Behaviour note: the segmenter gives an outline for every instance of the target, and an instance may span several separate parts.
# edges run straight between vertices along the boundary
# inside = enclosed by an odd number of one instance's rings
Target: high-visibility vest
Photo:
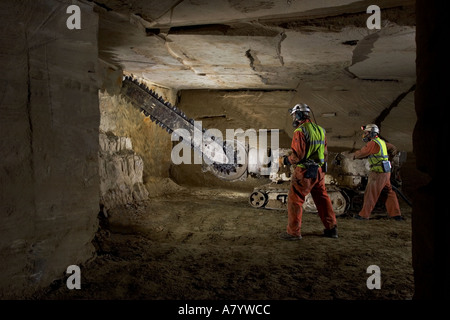
[[[324,156],[325,144],[325,130],[318,125],[310,122],[305,122],[297,128],[294,132],[302,131],[305,137],[307,144],[309,144],[309,148],[307,151],[306,155],[297,166],[305,168],[306,167],[303,163],[308,160],[312,160],[321,167],[325,162]]]
[[[371,171],[378,172],[384,172],[382,166],[382,161],[388,161],[388,156],[387,149],[385,141],[381,139],[377,137],[371,140],[378,144],[380,148],[379,152],[375,154],[369,155],[368,160],[370,164]]]

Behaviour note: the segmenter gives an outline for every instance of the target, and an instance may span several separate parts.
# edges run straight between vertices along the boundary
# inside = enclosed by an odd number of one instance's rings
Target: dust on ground
[[[302,233],[303,239],[299,241],[283,241],[277,236],[286,229],[287,211],[256,209],[248,204],[248,194],[226,190],[211,190],[198,188],[188,191],[110,210],[107,219],[101,218],[101,226],[94,242],[97,249],[97,257],[81,267],[81,290],[68,290],[64,279],[56,281],[39,299],[148,300],[267,300],[294,300],[298,299],[319,300],[410,300],[413,295],[413,277],[411,243],[411,208],[399,198],[405,221],[390,220],[384,212],[373,214],[371,221],[362,221],[351,218],[352,212],[338,217],[339,239],[323,238],[323,227],[317,214],[304,212],[303,216]],[[381,289],[368,290],[367,279],[372,275],[366,272],[370,265],[378,265],[381,271]]]

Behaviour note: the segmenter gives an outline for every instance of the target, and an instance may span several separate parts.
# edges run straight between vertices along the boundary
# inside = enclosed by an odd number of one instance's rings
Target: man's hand
[[[279,163],[279,167],[283,167],[284,165],[284,156],[280,157],[279,157],[278,161]]]
[[[279,158],[279,166],[281,167],[285,166],[290,165],[290,163],[288,159],[288,156],[284,155],[286,156],[280,157]]]

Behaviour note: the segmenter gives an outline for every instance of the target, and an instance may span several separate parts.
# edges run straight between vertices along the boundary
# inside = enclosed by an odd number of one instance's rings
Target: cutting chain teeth
[[[186,120],[193,124],[195,120],[191,119],[188,119],[185,113],[183,112],[175,106],[174,106],[169,102],[166,101],[154,91],[149,88],[145,84],[130,76],[124,76],[124,80],[132,82],[138,86],[142,89],[147,93],[172,110]],[[158,119],[151,115],[144,108],[140,108],[145,116],[150,118],[150,120],[165,130],[170,134],[172,134],[173,130],[167,126]]]
[[[175,113],[184,120],[190,123],[190,125],[194,126],[194,119],[188,118],[184,112],[169,102],[165,101],[161,96],[141,82],[131,76],[125,76],[123,79],[124,83],[126,81],[130,82],[134,84],[144,91],[153,98],[157,100],[166,107]],[[163,119],[159,119],[150,113],[142,107],[138,107],[145,116],[150,118],[151,121],[165,130],[170,134],[172,134],[174,130],[165,123]],[[212,167],[223,174],[229,174],[237,171],[236,164],[229,164],[213,163]],[[197,147],[192,144],[191,143],[191,147],[200,154],[203,152]],[[202,129],[203,134],[207,129]],[[127,99],[131,102],[133,100]],[[180,137],[180,141],[183,139]]]

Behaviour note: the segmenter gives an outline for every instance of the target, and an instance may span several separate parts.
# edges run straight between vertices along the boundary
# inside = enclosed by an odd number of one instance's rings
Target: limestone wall
[[[97,58],[97,38],[98,18],[89,5],[75,1],[24,1],[0,1],[0,64],[2,68],[0,91],[0,157],[1,161],[0,178],[0,299],[28,297],[40,288],[48,286],[53,280],[63,277],[69,265],[79,265],[93,257],[94,249],[91,242],[98,227],[97,215],[99,210],[98,145],[99,112],[98,105]],[[66,10],[70,4],[76,4],[81,8],[82,30],[69,30],[66,26],[67,15]]]

